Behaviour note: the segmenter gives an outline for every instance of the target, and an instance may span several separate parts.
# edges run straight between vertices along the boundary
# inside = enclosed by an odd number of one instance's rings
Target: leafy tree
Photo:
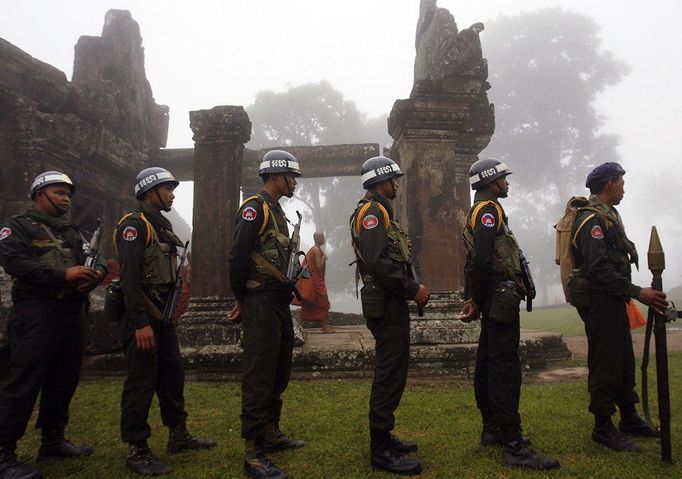
[[[496,108],[496,132],[485,154],[505,160],[516,173],[512,178],[512,193],[508,205],[517,213],[512,217],[520,243],[528,249],[540,287],[558,283],[558,269],[554,263],[554,238],[552,226],[563,212],[563,206],[570,196],[585,193],[584,178],[591,167],[605,161],[618,161],[618,137],[600,132],[603,121],[594,106],[595,96],[609,86],[619,83],[629,69],[610,52],[601,50],[600,28],[594,20],[585,15],[556,8],[508,16],[501,16],[488,24],[483,42],[484,50],[489,63],[491,89],[490,96]]]

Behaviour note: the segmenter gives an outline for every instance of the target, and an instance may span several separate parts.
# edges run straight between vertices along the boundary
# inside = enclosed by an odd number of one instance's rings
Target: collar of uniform
[[[597,195],[590,195],[589,199],[591,205],[600,209],[603,210],[606,215],[611,215],[617,218],[618,216],[617,210],[612,206],[610,206],[605,203],[601,201]]]
[[[260,191],[260,196],[263,197],[268,204],[271,209],[276,209],[281,210],[281,206],[279,202],[274,200],[265,190]]]
[[[486,189],[477,190],[474,196],[474,202],[487,201],[493,201],[499,205],[498,197],[496,196],[486,188]]]
[[[392,206],[390,202],[386,197],[375,191],[370,191],[366,192],[365,198],[379,203],[387,210],[390,219],[393,219],[393,211]]]

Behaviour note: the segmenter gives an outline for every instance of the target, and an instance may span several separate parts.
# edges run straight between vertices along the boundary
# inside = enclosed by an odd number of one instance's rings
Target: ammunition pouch
[[[360,292],[363,316],[367,319],[372,320],[382,319],[385,315],[386,311],[386,294],[379,284],[378,284],[372,279],[366,279]]]
[[[516,285],[513,281],[505,281],[500,283],[495,289],[493,293],[488,316],[489,320],[505,323],[512,323],[517,317],[519,312],[519,308],[521,300],[521,296],[518,291]]]
[[[125,310],[123,294],[119,280],[114,280],[107,286],[105,295],[104,306],[104,314],[111,322],[120,322],[124,314]]]
[[[577,308],[585,308],[591,306],[591,288],[588,279],[584,277],[581,270],[577,269],[573,269],[568,278],[567,286],[570,304]]]

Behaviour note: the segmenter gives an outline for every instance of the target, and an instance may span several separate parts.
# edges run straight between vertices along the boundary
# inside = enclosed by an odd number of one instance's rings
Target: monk
[[[313,321],[322,323],[322,333],[332,333],[336,331],[329,326],[329,314],[330,304],[325,283],[325,273],[327,257],[322,248],[325,242],[324,232],[315,232],[313,236],[314,244],[307,253],[305,258],[303,264],[308,266],[311,273],[311,279],[300,279],[298,285],[303,297],[301,304],[300,321]]]

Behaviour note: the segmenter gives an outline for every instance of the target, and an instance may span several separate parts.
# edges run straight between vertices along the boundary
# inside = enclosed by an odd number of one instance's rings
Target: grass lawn
[[[424,465],[423,478],[509,478],[532,477],[609,478],[682,477],[682,466],[666,466],[660,461],[658,441],[650,439],[635,439],[644,451],[638,454],[612,452],[590,441],[592,419],[587,410],[586,382],[540,385],[527,378],[522,392],[522,414],[525,430],[540,451],[558,457],[563,469],[542,473],[508,469],[500,465],[500,449],[478,446],[480,426],[471,383],[465,380],[411,379],[398,412],[396,434],[419,441],[420,451],[415,455]],[[396,476],[373,471],[369,465],[367,419],[369,380],[293,381],[285,395],[282,429],[309,442],[304,449],[273,455],[274,462],[287,470],[292,478],[387,478]],[[155,451],[174,467],[174,478],[240,478],[243,444],[239,436],[240,393],[238,383],[192,383],[185,386],[190,429],[199,435],[217,439],[220,445],[211,451],[194,452],[168,457],[164,450],[167,432],[162,426],[156,401],[150,419],[153,431],[150,443]],[[40,464],[48,478],[129,478],[124,467],[126,448],[119,438],[119,413],[120,379],[83,380],[74,398],[68,436],[77,443],[90,442],[95,448],[95,455],[84,459],[61,461],[52,460]],[[673,422],[673,440],[682,438],[682,353],[670,357]],[[33,463],[39,444],[38,432],[31,427],[18,446],[20,459]],[[680,447],[672,450],[680,458]]]
[[[525,311],[525,303],[522,303],[521,318],[521,327],[525,329],[530,329],[556,332],[561,334],[565,337],[580,336],[584,336],[585,332],[583,322],[580,318],[575,308],[567,304],[534,308],[532,312]]]

